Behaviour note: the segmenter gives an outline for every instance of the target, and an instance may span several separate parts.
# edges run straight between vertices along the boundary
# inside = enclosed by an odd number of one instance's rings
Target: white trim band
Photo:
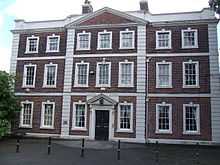
[[[16,59],[17,61],[32,60],[48,60],[61,59],[65,59],[65,56],[47,56],[45,57],[19,57]]]
[[[176,57],[189,56],[191,57],[196,56],[209,56],[209,52],[205,53],[168,53],[170,54],[164,53],[153,53],[147,54],[147,57],[173,57],[178,56]]]
[[[211,97],[211,94],[166,94],[162,93],[164,94],[153,93],[149,93],[148,96],[149,97]]]

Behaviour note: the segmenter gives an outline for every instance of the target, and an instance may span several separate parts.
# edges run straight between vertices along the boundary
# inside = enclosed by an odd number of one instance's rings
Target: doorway
[[[98,140],[108,140],[109,136],[109,111],[103,110],[96,110],[96,115],[95,130],[95,139]]]

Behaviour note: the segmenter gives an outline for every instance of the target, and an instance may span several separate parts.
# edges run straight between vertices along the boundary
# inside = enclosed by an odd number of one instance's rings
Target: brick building
[[[24,132],[30,136],[54,136],[64,138],[84,138],[102,140],[115,140],[119,139],[130,142],[152,142],[157,141],[167,143],[192,143],[196,142],[207,143],[220,143],[220,88],[217,40],[217,25],[218,21],[215,17],[214,12],[207,8],[197,12],[151,14],[148,9],[148,2],[141,0],[139,11],[123,12],[106,7],[94,12],[91,4],[87,1],[82,5],[82,15],[71,15],[62,20],[58,20],[27,22],[23,20],[15,20],[15,27],[12,31],[13,35],[11,66],[11,73],[16,75],[15,93],[20,100],[22,108],[19,119],[13,127],[13,131]]]

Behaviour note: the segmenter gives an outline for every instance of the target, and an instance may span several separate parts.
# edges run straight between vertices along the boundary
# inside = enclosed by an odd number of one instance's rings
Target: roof
[[[40,29],[63,28],[78,24],[83,21],[90,19],[104,12],[109,12],[122,17],[132,20],[137,23],[143,23],[153,22],[151,23],[158,22],[162,22],[183,21],[191,21],[212,20],[216,20],[215,14],[214,11],[210,10],[209,8],[205,8],[200,11],[187,12],[171,13],[166,13],[156,14],[148,13],[150,12],[145,13],[142,11],[132,11],[124,12],[113,9],[106,7],[105,7],[101,9],[89,14],[77,15],[71,15],[65,18],[66,19],[55,20],[35,21],[31,22],[27,22],[24,20],[15,20],[15,28],[11,31],[27,30],[27,29],[31,30]]]

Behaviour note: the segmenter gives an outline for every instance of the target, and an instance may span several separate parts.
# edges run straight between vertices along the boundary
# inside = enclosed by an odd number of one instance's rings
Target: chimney
[[[141,0],[140,3],[140,10],[145,12],[149,12],[148,3],[148,1],[146,0]]]
[[[91,13],[93,12],[93,8],[90,1],[89,0],[85,0],[84,4],[82,6],[82,14],[86,14]]]

